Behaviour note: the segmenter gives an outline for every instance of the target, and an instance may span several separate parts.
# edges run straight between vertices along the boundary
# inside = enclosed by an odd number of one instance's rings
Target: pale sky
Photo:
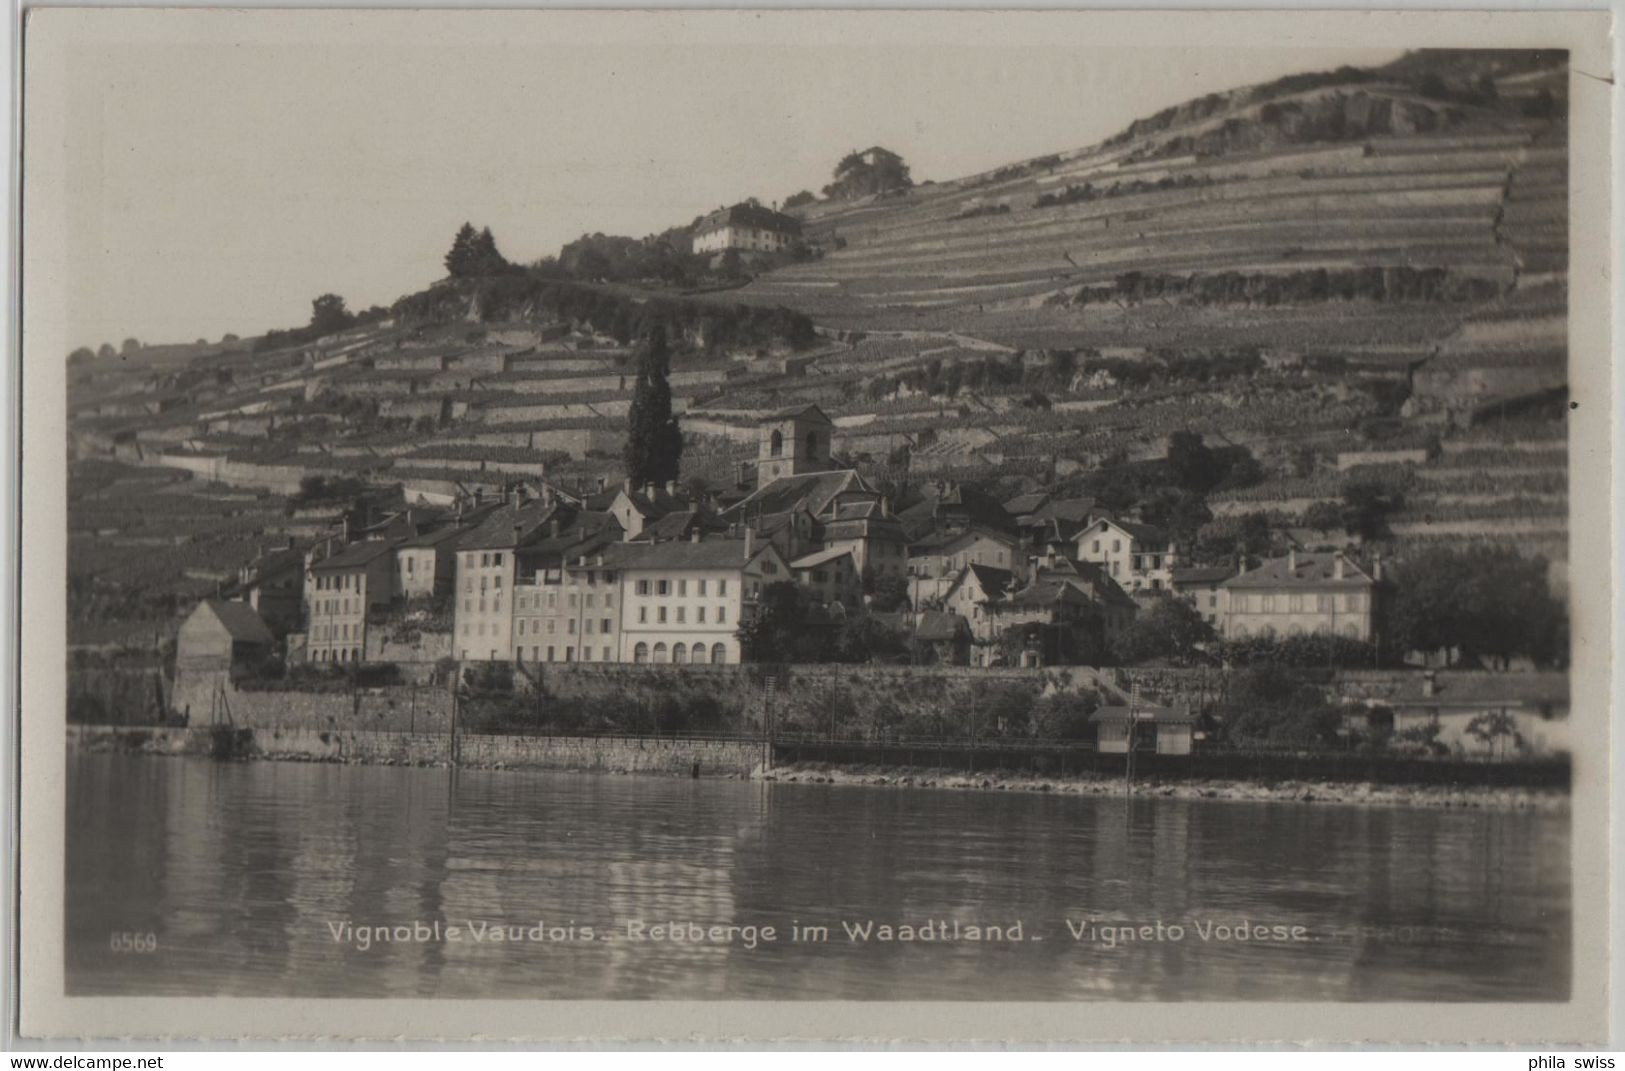
[[[947,179],[1099,141],[1135,119],[1195,96],[1297,72],[1387,62],[1398,50],[1117,49],[1048,45],[830,43],[787,36],[775,43],[700,41],[677,47],[645,34],[561,42],[541,33],[457,45],[393,35],[330,42],[238,40],[227,22],[211,34],[148,34],[146,41],[85,44],[69,51],[63,147],[71,343],[188,341],[304,324],[317,293],[337,291],[353,309],[389,303],[443,275],[440,259],[463,220],[490,226],[508,259],[528,263],[587,231],[643,236],[752,194],[767,202],[822,185],[844,152],[878,143],[903,154],[916,180]]]

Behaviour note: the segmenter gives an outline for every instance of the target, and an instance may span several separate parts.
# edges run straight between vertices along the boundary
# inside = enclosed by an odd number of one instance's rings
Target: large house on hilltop
[[[1294,551],[1223,582],[1220,596],[1221,632],[1225,639],[1285,637],[1320,632],[1363,641],[1373,640],[1378,601],[1385,586],[1381,561],[1366,569],[1341,552],[1309,554]]]
[[[730,249],[745,252],[776,252],[786,249],[802,236],[800,219],[749,202],[745,202],[714,211],[703,217],[693,230],[693,250],[697,253],[723,252]]]

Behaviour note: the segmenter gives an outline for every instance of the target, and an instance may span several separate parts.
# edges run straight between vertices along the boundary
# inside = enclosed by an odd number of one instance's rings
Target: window
[[[571,592],[568,596],[567,604],[569,609],[575,609],[577,606],[577,593]]]
[[[658,642],[654,645],[653,652],[653,661],[657,664],[665,664],[668,660],[667,645],[663,642]]]
[[[679,642],[674,645],[672,652],[672,662],[675,664],[686,664],[688,656],[688,650],[686,644]]]
[[[779,430],[775,429],[771,434],[769,444],[769,450],[770,456],[775,457],[781,456],[783,451],[783,435]]]
[[[696,615],[696,622],[702,624],[706,622],[706,607],[702,606],[697,608]]]
[[[605,662],[613,661],[612,652],[612,648],[608,646],[603,646],[601,654],[601,660]]]
[[[667,609],[664,605],[657,608],[657,623],[666,623],[667,619]]]
[[[647,623],[647,613],[648,609],[645,605],[638,608],[638,619],[639,623]]]
[[[685,607],[679,605],[676,609],[676,623],[685,623]]]
[[[727,596],[727,579],[718,579],[718,596]]]
[[[640,664],[647,663],[649,659],[649,649],[647,644],[643,642],[638,642],[635,647],[633,654],[633,662]]]
[[[612,608],[614,604],[614,595],[610,592],[606,592],[604,595],[604,599],[603,604],[606,609]]]
[[[585,606],[590,609],[595,607],[596,603],[596,598],[595,594],[590,593],[585,596]]]
[[[641,596],[645,596],[649,594],[649,582],[643,578],[635,582],[635,593]]]
[[[1113,539],[1111,548],[1113,553],[1118,553],[1121,549],[1121,541],[1118,539]]]
[[[500,574],[493,577],[493,588],[496,590],[501,590],[503,578]]]
[[[490,565],[490,557],[489,553],[481,554],[481,566],[486,567]]]
[[[581,650],[582,656],[581,661],[588,662],[592,661],[592,649],[584,644]]]
[[[711,662],[714,664],[726,664],[726,648],[723,643],[718,642],[712,645],[711,654]]]
[[[501,566],[503,563],[503,555],[501,552],[497,552],[492,555],[492,564],[495,566]]]
[[[720,606],[717,609],[717,624],[726,624],[726,607]]]
[[[576,622],[573,618],[567,621],[567,633],[573,636],[576,632]]]
[[[548,619],[546,623],[546,630],[549,634],[553,634],[556,629],[556,620],[552,619]]]
[[[656,594],[663,596],[670,594],[670,582],[666,579],[658,579],[656,582]]]
[[[697,594],[703,598],[707,593],[707,580],[701,578],[698,582]]]
[[[687,583],[686,579],[679,579],[677,582],[677,594],[680,596],[686,596],[687,592]]]
[[[612,618],[603,618],[600,623],[600,633],[607,635],[612,631]]]
[[[762,572],[767,575],[775,575],[778,571],[776,563],[770,560],[762,562]]]
[[[551,645],[547,647],[547,661],[551,662],[555,661],[555,647]]]
[[[593,633],[594,629],[594,620],[589,618],[585,620],[583,629],[584,633],[589,635]]]

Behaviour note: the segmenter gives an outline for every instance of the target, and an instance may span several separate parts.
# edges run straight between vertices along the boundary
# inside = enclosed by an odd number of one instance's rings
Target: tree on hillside
[[[310,327],[318,336],[329,334],[345,329],[353,322],[353,318],[347,309],[343,298],[337,294],[327,293],[313,299]]]
[[[489,227],[476,231],[470,222],[465,222],[456,234],[451,248],[444,259],[448,274],[455,278],[474,278],[499,274],[509,269],[510,265],[498,250]]]
[[[817,197],[809,190],[804,189],[787,197],[783,203],[783,208],[787,210],[813,203]]]
[[[124,340],[121,346],[121,352],[125,354],[130,354],[134,353],[142,348],[141,342],[133,337],[129,337]]]
[[[86,362],[93,360],[96,356],[95,351],[88,347],[81,346],[73,351],[69,354],[68,361],[75,364]]]
[[[1203,495],[1214,488],[1224,477],[1226,468],[1225,461],[1208,448],[1199,432],[1179,431],[1170,436],[1166,453],[1167,461],[1175,482],[1181,489]]]
[[[239,335],[227,331],[222,337],[221,342],[227,345],[235,343],[240,341]]]
[[[1142,610],[1128,627],[1119,631],[1111,638],[1110,649],[1114,660],[1122,664],[1132,664],[1159,659],[1163,659],[1182,665],[1190,664],[1199,657],[1198,646],[1215,638],[1214,632],[1194,607],[1183,599],[1160,592],[1152,604]]]
[[[1379,539],[1388,532],[1387,521],[1389,516],[1403,507],[1405,498],[1400,491],[1378,481],[1368,480],[1355,480],[1344,486],[1343,521],[1346,532],[1368,541]]]
[[[912,187],[913,183],[908,167],[899,155],[877,146],[862,153],[850,152],[837,164],[833,175],[834,181],[822,189],[826,197],[842,200],[851,200],[896,189]]]
[[[97,357],[103,359],[108,359],[116,357],[118,355],[113,346],[109,343],[104,343],[97,349]]]
[[[625,451],[625,473],[635,486],[648,483],[664,483],[678,478],[683,442],[678,422],[672,411],[670,387],[668,383],[669,355],[664,327],[657,325],[650,329],[647,339],[639,354],[636,380],[628,420],[628,435]]]
[[[1566,608],[1550,593],[1546,561],[1539,557],[1526,558],[1508,547],[1475,547],[1461,550],[1441,548],[1425,552],[1401,566],[1387,611],[1385,631],[1391,644],[1401,650],[1452,651],[1467,659],[1485,658],[1500,664],[1521,655],[1541,664],[1564,665],[1568,660],[1569,636]]]

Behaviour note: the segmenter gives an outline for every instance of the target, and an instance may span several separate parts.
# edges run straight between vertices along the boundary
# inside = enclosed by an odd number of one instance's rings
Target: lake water
[[[1569,825],[1566,815],[962,792],[516,772],[209,761],[113,755],[69,757],[67,975],[70,994],[734,999],[1171,1000],[1564,1000],[1570,986]],[[880,941],[880,926],[915,926],[915,941]],[[973,926],[1001,928],[1003,940],[971,939]],[[873,925],[871,940],[850,940],[845,927]],[[364,942],[365,927],[390,927],[389,939]]]

